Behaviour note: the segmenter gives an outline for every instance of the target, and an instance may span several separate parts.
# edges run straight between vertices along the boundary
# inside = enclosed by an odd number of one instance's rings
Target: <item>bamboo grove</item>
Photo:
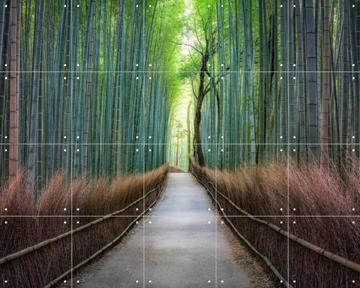
[[[176,59],[172,56],[178,47],[170,41],[179,36],[180,20],[171,14],[182,7],[174,1],[157,1],[103,0],[54,1],[40,0],[0,0],[0,47],[2,72],[0,82],[0,136],[5,146],[0,153],[1,173],[3,177],[12,176],[20,166],[27,171],[30,180],[37,185],[44,184],[58,169],[65,169],[75,176],[84,173],[92,175],[139,172],[157,167],[165,161],[166,152],[161,145],[151,145],[152,142],[166,143],[168,121],[171,101],[177,84],[173,73],[157,73],[153,71],[174,70]],[[9,170],[13,162],[13,172]],[[18,109],[15,113],[13,105]]]
[[[316,160],[327,166],[330,159],[339,164],[346,162],[347,157],[354,151],[358,157],[360,153],[352,146],[359,141],[360,104],[359,100],[360,86],[359,70],[360,44],[360,1],[345,0],[341,1],[333,0],[257,0],[195,1],[196,10],[193,14],[193,31],[197,36],[193,55],[185,65],[188,78],[192,79],[195,97],[194,154],[200,164],[219,167],[234,168],[245,163],[258,163],[280,159],[287,155],[299,162],[307,163]]]

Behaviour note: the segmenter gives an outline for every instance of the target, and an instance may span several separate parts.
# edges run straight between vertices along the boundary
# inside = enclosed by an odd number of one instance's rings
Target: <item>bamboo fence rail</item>
[[[287,231],[268,221],[260,219],[250,214],[238,206],[230,199],[225,195],[216,189],[215,185],[205,179],[192,169],[192,173],[195,177],[205,188],[215,203],[219,208],[220,213],[222,214],[231,227],[235,232],[254,252],[260,256],[271,269],[278,278],[286,285],[291,285],[288,283],[286,283],[285,279],[271,263],[269,259],[256,250],[246,239],[235,227],[231,221],[227,216],[218,201],[217,197],[214,196],[214,193],[222,198],[229,204],[239,212],[247,218],[262,225],[266,226],[297,244],[338,264],[342,266],[350,269],[357,272],[360,272],[360,264],[352,261],[341,256],[335,254],[322,248],[299,237]]]
[[[153,189],[147,192],[141,197],[129,204],[125,207],[112,213],[106,215],[88,223],[80,227],[66,232],[62,234],[52,238],[46,240],[6,256],[0,259],[0,267],[7,264],[12,261],[28,254],[32,253],[59,241],[72,235],[76,234],[89,228],[99,223],[103,222],[116,216],[126,211],[130,208],[142,201],[155,192],[158,193],[154,201],[149,204],[140,214],[133,216],[137,216],[126,227],[120,234],[109,243],[93,254],[89,257],[79,263],[48,283],[45,287],[51,287],[58,283],[69,275],[74,271],[85,265],[91,261],[118,242],[130,229],[140,218],[142,218],[151,207],[154,206],[160,197],[164,187],[165,183],[162,183]]]

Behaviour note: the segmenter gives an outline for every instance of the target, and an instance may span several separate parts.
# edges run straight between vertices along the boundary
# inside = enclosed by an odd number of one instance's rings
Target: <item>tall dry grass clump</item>
[[[316,164],[304,165],[277,163],[255,166],[248,166],[234,172],[216,170],[198,166],[196,163],[192,162],[192,170],[202,184],[215,193],[214,187],[233,201],[237,206],[260,219],[268,221],[284,230],[340,256],[344,257],[356,263],[360,263],[360,234],[359,219],[354,216],[359,213],[360,174],[359,161],[352,158],[352,165],[344,171],[341,178],[336,168],[324,169]],[[359,283],[360,279],[358,273],[340,265],[299,245],[267,227],[253,221],[246,217],[229,217],[231,221],[241,234],[245,236],[256,249],[269,258],[286,279],[288,274],[291,282],[296,281],[296,287],[322,287],[326,288],[349,287],[358,287],[352,282]],[[228,203],[218,194],[217,198],[227,215],[244,215]]]
[[[40,198],[35,200],[23,174],[14,181],[5,185],[0,191],[0,219],[0,258],[36,244],[82,226],[104,216],[123,209],[136,200],[148,194],[149,195],[124,212],[119,214],[79,232],[75,233],[43,248],[7,263],[0,265],[0,282],[8,281],[7,287],[42,287],[63,273],[86,259],[112,241],[126,229],[138,215],[147,210],[161,193],[161,189],[157,189],[152,193],[147,193],[164,185],[168,170],[168,164],[157,169],[142,174],[127,176],[119,176],[112,179],[104,177],[96,179],[89,179],[85,176],[78,177],[70,183],[62,171],[53,176],[43,189]]]

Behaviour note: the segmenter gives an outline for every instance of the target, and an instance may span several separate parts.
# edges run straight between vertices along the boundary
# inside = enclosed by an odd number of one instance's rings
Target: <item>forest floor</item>
[[[145,218],[124,238],[122,242],[93,264],[89,266],[76,275],[74,281],[79,287],[155,287],[159,288],[166,287],[238,287],[245,288],[260,287],[264,288],[275,287],[269,276],[262,266],[239,240],[235,236],[216,213],[205,191],[189,173],[170,173],[166,191],[161,200]]]

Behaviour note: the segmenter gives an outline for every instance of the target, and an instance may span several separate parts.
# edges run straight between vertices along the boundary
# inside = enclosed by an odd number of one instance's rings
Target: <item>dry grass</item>
[[[293,164],[274,163],[261,166],[249,166],[235,172],[214,170],[193,164],[193,170],[203,178],[215,185],[219,191],[226,195],[241,208],[249,213],[271,222],[280,227],[300,237],[334,253],[349,259],[360,264],[360,236],[359,219],[354,216],[359,214],[360,176],[359,161],[352,159],[351,168],[344,172],[344,177],[340,177],[336,169],[326,170],[315,164],[306,166],[300,166]],[[269,258],[286,278],[289,272],[290,281],[296,280],[296,287],[322,287],[326,288],[349,287],[358,287],[360,279],[358,274],[304,248],[292,242],[288,242],[287,238],[244,217],[233,217],[232,221],[239,231],[262,253]],[[219,197],[226,214],[239,215],[240,213]]]
[[[62,172],[56,173],[43,190],[41,196],[36,202],[26,184],[25,177],[20,177],[11,183],[6,184],[0,191],[0,221],[0,257],[10,254],[45,240],[81,226],[100,217],[121,209],[139,198],[165,181],[168,170],[168,164],[157,169],[143,174],[128,176],[119,176],[111,181],[105,177],[90,181],[84,176],[76,179],[70,183]],[[68,237],[36,252],[12,261],[0,267],[0,283],[7,279],[7,287],[41,287],[69,269],[87,258],[118,236],[136,217],[155,200],[159,192],[156,192],[126,211],[127,216],[113,217],[106,221],[102,222],[72,236],[72,240]]]

